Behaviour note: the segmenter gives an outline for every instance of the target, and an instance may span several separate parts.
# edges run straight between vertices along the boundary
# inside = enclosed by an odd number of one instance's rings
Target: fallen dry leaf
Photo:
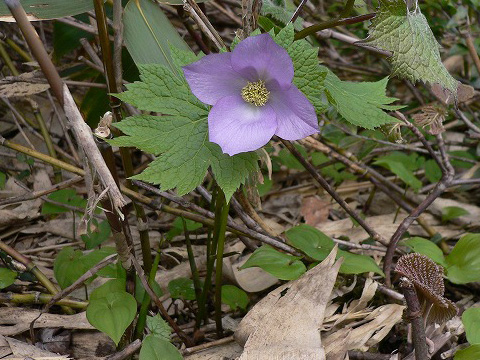
[[[335,261],[337,247],[335,247],[327,258],[320,264],[310,270],[297,280],[288,283],[274,290],[252,308],[241,322],[235,334],[235,338],[240,344],[244,344],[244,351],[238,360],[270,360],[275,359],[292,360],[324,360],[325,356],[318,328],[322,326],[326,306],[328,302],[342,261]]]
[[[328,218],[331,206],[330,202],[316,195],[314,196],[304,197],[302,200],[301,214],[304,218],[307,225],[315,226],[326,221]]]

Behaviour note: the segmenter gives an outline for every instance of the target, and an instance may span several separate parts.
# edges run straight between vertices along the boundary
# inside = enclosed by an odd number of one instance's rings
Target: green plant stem
[[[0,293],[0,303],[7,304],[48,304],[54,295],[39,293],[19,294],[10,292],[8,293]],[[55,305],[64,306],[74,309],[81,310],[85,310],[89,302],[65,298],[67,299],[62,299],[56,302]]]
[[[121,64],[117,64],[117,71],[115,71],[105,12],[103,0],[94,0],[94,6],[96,17],[100,44],[109,94],[109,100],[114,122],[118,122],[122,119],[121,104],[120,100],[112,95],[121,92]],[[133,204],[139,225],[140,240],[142,252],[143,265],[146,273],[150,273],[152,266],[152,260],[148,230],[146,226],[147,220],[143,207],[138,204],[134,200]],[[134,176],[134,172],[130,149],[125,147],[120,147],[120,153],[126,177]],[[121,18],[115,15],[116,32],[115,37],[123,38],[120,31],[121,27]],[[136,192],[138,189],[127,178],[126,186]],[[122,134],[113,127],[112,131],[117,136]],[[119,62],[121,57],[116,54],[115,62]],[[119,5],[118,0],[116,0],[115,8]],[[119,50],[116,46],[116,52],[121,51],[121,45]]]
[[[8,38],[5,41],[8,46],[13,50],[19,54],[26,62],[32,62],[33,60],[30,55],[14,42],[12,39]]]
[[[319,31],[335,27],[349,24],[353,24],[365,21],[373,18],[377,14],[373,13],[362,15],[353,17],[336,19],[330,20],[317,24],[308,27],[303,29],[295,34],[294,40],[298,40],[302,39]]]
[[[19,73],[4,46],[4,42],[2,41],[0,41],[0,55],[3,59],[4,60],[6,65],[9,69],[13,76],[17,76],[20,74]]]
[[[355,1],[356,0],[347,0],[347,2],[339,17],[341,18],[345,18],[349,16],[354,7]]]
[[[52,139],[48,130],[46,124],[42,115],[36,104],[32,104],[33,112],[41,133],[45,141],[46,146],[49,154],[54,158],[58,158]],[[55,182],[58,183],[62,182],[62,176],[61,169],[57,166],[53,166],[53,170],[54,174]]]
[[[210,228],[209,229],[207,237],[206,250],[206,273],[205,280],[200,299],[198,303],[198,311],[195,325],[195,329],[199,329],[202,323],[202,320],[206,324],[207,318],[207,313],[206,304],[211,285],[212,276],[215,258],[212,254],[213,246],[212,232]],[[212,192],[212,199],[210,203],[210,210],[214,210],[216,202],[217,196],[217,189],[215,186]]]
[[[225,243],[225,234],[228,217],[229,207],[230,204],[226,202],[224,193],[219,187],[218,190],[216,205],[215,218],[214,238],[217,245],[216,258],[215,290],[215,317],[217,336],[219,338],[223,337],[221,302],[221,294],[223,271],[223,258]]]
[[[185,239],[190,267],[192,275],[194,286],[197,304],[198,304],[200,299],[201,293],[201,287],[199,275],[195,260],[195,258],[192,246],[185,219],[182,216],[182,220],[184,229]]]
[[[144,331],[146,324],[146,319],[151,300],[151,299],[147,292],[145,292],[140,309],[136,326],[135,333],[135,339],[142,339]],[[155,275],[157,271],[159,264],[161,256],[160,250],[158,251],[153,262],[151,270],[149,274],[148,282],[151,288],[155,280]]]
[[[0,249],[17,261],[24,265],[37,279],[52,295],[58,294],[59,290],[50,280],[46,275],[41,272],[35,264],[31,260],[0,240]],[[62,309],[68,314],[73,314],[74,312],[72,309],[66,306],[62,306]]]

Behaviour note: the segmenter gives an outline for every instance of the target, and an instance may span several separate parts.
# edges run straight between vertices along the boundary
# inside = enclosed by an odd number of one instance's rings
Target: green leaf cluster
[[[128,118],[115,125],[126,135],[110,141],[113,145],[124,146],[132,146],[158,156],[145,171],[133,178],[156,184],[160,184],[163,190],[176,188],[179,195],[187,194],[202,182],[210,166],[217,182],[229,199],[237,188],[243,183],[250,173],[258,169],[257,156],[254,152],[244,153],[233,156],[223,154],[219,146],[208,141],[208,107],[197,99],[191,92],[181,70],[181,66],[196,60],[195,55],[172,48],[172,55],[177,71],[173,72],[168,68],[159,64],[139,65],[141,81],[127,85],[127,91],[117,95],[120,99],[141,109],[164,114],[164,116],[141,115]]]
[[[281,280],[292,280],[296,279],[306,272],[306,266],[299,260],[302,258],[280,252],[269,245],[264,245],[255,250],[253,254],[248,259],[239,269],[243,269],[253,267],[259,267]]]
[[[154,316],[148,316],[146,321],[148,329],[150,330],[152,334],[147,336],[144,340],[142,346],[139,357],[140,360],[181,360],[183,358],[178,350],[174,345],[170,343],[170,339],[171,329],[167,322],[158,314]]]
[[[285,232],[289,243],[303,252],[310,257],[318,261],[324,260],[335,246],[335,242],[329,237],[314,227],[304,224],[293,227]],[[376,272],[384,277],[384,273],[370,256],[356,254],[338,249],[337,258],[343,257],[344,259],[339,271],[346,274],[357,274],[367,272]]]
[[[247,293],[243,290],[233,285],[223,285],[221,289],[221,299],[222,303],[226,304],[233,310],[239,308],[245,311],[249,303],[249,299]]]
[[[75,190],[70,188],[58,190],[49,195],[48,199],[55,201],[55,202],[84,209],[87,203],[85,199],[77,194]],[[71,211],[69,208],[59,205],[46,202],[42,206],[41,213],[45,215],[50,214],[57,214],[65,212]]]
[[[462,315],[462,320],[465,330],[467,340],[470,344],[470,346],[464,349],[460,350],[455,353],[454,360],[467,360],[476,359],[480,358],[480,308],[476,307],[467,309]]]
[[[245,268],[257,266],[282,280],[292,280],[296,279],[306,272],[306,267],[299,257],[283,253],[265,244],[254,252],[241,268]],[[317,261],[321,261],[325,259],[334,247],[335,243],[332,239],[317,229],[308,225],[303,224],[294,227],[286,231],[287,240],[292,245],[303,252],[309,257]],[[370,256],[356,254],[342,250],[338,250],[337,258],[343,257],[344,260],[339,271],[346,274],[358,274],[366,272],[376,272],[384,277],[384,273]]]
[[[406,184],[411,187],[415,190],[419,190],[422,186],[422,182],[414,175],[414,172],[423,166],[424,157],[420,157],[415,153],[408,155],[404,153],[400,152],[393,152],[389,154],[378,158],[373,164],[381,166],[389,170],[396,175]]]
[[[403,241],[404,244],[410,247],[414,251],[425,255],[429,257],[438,264],[444,266],[446,270],[446,277],[452,282],[456,284],[465,284],[471,282],[476,282],[480,281],[480,234],[475,234],[467,234],[460,238],[450,253],[445,257],[441,250],[434,243],[429,240],[417,237],[409,239]]]
[[[134,319],[137,311],[137,303],[134,297],[125,291],[125,279],[114,279],[97,288],[92,292],[86,314],[88,320],[92,326],[108,335],[118,346],[118,344],[124,332]]]
[[[438,84],[456,96],[458,83],[449,73],[441,61],[439,46],[431,30],[425,17],[418,6],[412,11],[408,10],[404,0],[379,0],[380,7],[377,12],[377,16],[372,20],[368,37],[363,43],[394,53],[389,59],[392,65],[392,76],[398,76],[414,82],[421,81],[432,84]]]
[[[325,86],[329,102],[333,104],[337,110],[349,123],[369,129],[373,129],[382,125],[394,122],[397,120],[383,111],[385,110],[397,110],[404,107],[402,106],[389,105],[398,99],[386,96],[386,88],[388,77],[376,82],[358,82],[342,81],[332,72],[325,67],[322,67],[327,73],[325,80]]]
[[[0,289],[3,289],[13,284],[18,274],[16,272],[6,268],[0,268]]]
[[[58,254],[54,263],[54,274],[57,281],[61,288],[65,288],[71,285],[82,275],[106,257],[115,253],[115,249],[108,247],[92,251],[84,255],[81,250],[76,250],[72,247],[64,247]],[[110,277],[112,272],[112,267],[106,267],[99,271],[97,274],[101,276],[106,276]]]
[[[194,300],[196,299],[194,283],[192,279],[186,278],[181,277],[170,281],[168,285],[168,289],[172,298],[173,299]]]

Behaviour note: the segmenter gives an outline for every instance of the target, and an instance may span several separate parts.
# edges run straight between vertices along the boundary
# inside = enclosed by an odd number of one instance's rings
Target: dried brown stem
[[[403,292],[407,306],[406,313],[407,320],[412,324],[412,338],[415,351],[415,356],[416,360],[426,360],[430,358],[428,354],[428,347],[427,347],[425,331],[424,320],[422,316],[422,309],[413,283],[405,277],[401,277],[400,287]]]
[[[385,281],[387,286],[391,286],[391,280],[390,276],[394,253],[399,241],[410,226],[451,184],[455,175],[454,170],[449,161],[441,134],[437,136],[437,141],[440,153],[440,156],[434,151],[423,135],[414,125],[410,123],[403,117],[405,125],[411,129],[427,149],[442,171],[442,177],[430,194],[414,209],[409,214],[401,223],[391,238],[384,260],[384,265]]]

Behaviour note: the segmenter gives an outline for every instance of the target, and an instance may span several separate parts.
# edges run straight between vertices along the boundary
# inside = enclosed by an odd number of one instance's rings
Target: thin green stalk
[[[135,331],[135,335],[134,339],[142,339],[144,331],[146,324],[146,319],[151,300],[147,292],[145,292],[140,309]],[[157,271],[159,264],[162,252],[158,251],[153,262],[151,270],[149,274],[148,282],[151,288],[155,280],[155,275]]]
[[[183,223],[185,238],[187,249],[188,257],[191,271],[193,280],[197,304],[198,304],[201,294],[201,285],[198,270],[196,264],[193,250],[186,223],[185,218],[181,217]]]
[[[207,298],[210,291],[215,258],[216,257],[212,254],[213,250],[216,246],[213,242],[211,229],[209,226],[209,230],[207,235],[206,252],[206,273],[205,280],[200,299],[198,303],[198,311],[195,325],[195,329],[199,329],[202,323],[202,322],[206,323],[208,313],[206,308]],[[215,208],[217,196],[217,189],[215,186],[212,192],[212,199],[210,205],[210,209],[212,212]]]
[[[24,304],[48,304],[54,295],[39,293],[18,294],[9,292],[10,293],[0,293],[0,303],[9,304],[15,304],[19,305]],[[88,302],[66,298],[60,300],[55,303],[55,305],[63,306],[67,306],[70,308],[80,310],[84,310],[88,307]]]
[[[45,141],[45,144],[47,148],[48,152],[53,158],[57,158],[57,154],[51,137],[46,125],[43,117],[40,111],[36,105],[32,104],[33,112],[41,133]],[[53,170],[56,184],[62,182],[62,175],[61,170],[58,166],[53,166]]]
[[[345,18],[349,16],[354,7],[355,1],[356,0],[347,0],[347,2],[339,17],[341,18]]]
[[[0,41],[0,56],[4,59],[5,63],[14,77],[19,75],[19,73],[4,46],[4,45],[3,41]]]
[[[225,234],[227,221],[228,217],[229,207],[230,204],[226,202],[224,192],[219,187],[217,197],[215,217],[216,229],[217,230],[214,235],[217,244],[216,263],[215,286],[215,317],[217,336],[219,338],[223,337],[221,302],[222,274],[223,276],[223,258],[225,243]]]
[[[8,38],[5,41],[10,48],[16,52],[27,62],[32,62],[33,60],[30,55],[15,43],[12,39]]]

